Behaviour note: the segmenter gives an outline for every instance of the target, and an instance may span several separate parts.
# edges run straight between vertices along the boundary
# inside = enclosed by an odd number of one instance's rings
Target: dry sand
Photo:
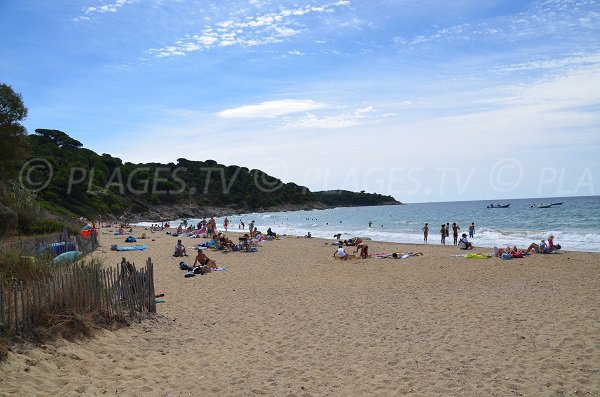
[[[158,305],[158,317],[117,331],[101,331],[93,339],[74,342],[59,341],[35,348],[15,347],[7,362],[0,365],[0,394],[30,396],[54,395],[193,396],[217,395],[230,396],[268,395],[287,396],[333,395],[506,396],[600,396],[600,254],[565,252],[559,255],[539,255],[517,260],[470,260],[452,255],[463,253],[453,247],[419,246],[369,242],[371,252],[422,251],[424,256],[404,260],[384,259],[334,259],[332,241],[291,237],[263,243],[257,253],[207,253],[228,270],[186,279],[178,268],[179,259],[171,256],[176,239],[163,233],[150,234],[149,251],[120,253],[108,251],[111,244],[124,241],[123,237],[102,235],[103,248],[95,254],[115,266],[123,256],[140,265],[150,256],[155,264],[157,293],[164,293],[166,302]],[[201,241],[184,237],[184,243],[190,247]]]

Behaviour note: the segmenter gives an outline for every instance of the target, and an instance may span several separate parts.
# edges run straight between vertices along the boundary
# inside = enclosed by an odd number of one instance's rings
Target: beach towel
[[[150,247],[147,245],[126,246],[122,246],[112,245],[110,250],[117,251],[142,251],[148,248]]]
[[[488,259],[492,256],[488,255],[479,253],[469,253],[464,255],[464,257],[468,259]]]
[[[381,252],[379,253],[374,253],[370,255],[371,257],[379,259],[391,258],[392,256],[392,254],[391,253]]]

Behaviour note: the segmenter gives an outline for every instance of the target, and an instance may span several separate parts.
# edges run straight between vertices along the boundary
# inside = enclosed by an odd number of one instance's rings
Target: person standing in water
[[[460,227],[456,224],[458,223],[454,223],[452,224],[453,236],[453,244],[456,246],[458,243],[458,238]]]
[[[473,238],[474,236],[475,230],[475,226],[473,221],[469,227],[469,238]]]
[[[223,223],[224,227],[224,228],[226,232],[228,231],[229,221],[227,217],[226,216]]]
[[[428,240],[428,236],[429,228],[428,223],[425,223],[424,227],[422,229],[423,231],[424,241],[426,244]]]
[[[444,245],[445,245],[446,233],[446,227],[444,223],[443,225],[442,223],[440,232],[441,236],[441,244]]]

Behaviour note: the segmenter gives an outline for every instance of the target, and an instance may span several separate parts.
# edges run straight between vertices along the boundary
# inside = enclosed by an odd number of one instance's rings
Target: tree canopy
[[[0,146],[2,149],[2,154],[0,157],[0,179],[4,179],[15,174],[20,163],[26,154],[27,150],[26,129],[20,122],[26,118],[28,111],[23,102],[21,95],[15,92],[10,85],[2,83],[0,86]]]
[[[36,174],[46,172],[38,169],[31,177],[43,180],[52,177],[48,187],[36,193],[48,208],[62,208],[76,214],[91,217],[97,214],[132,212],[142,213],[156,206],[166,205],[184,208],[191,204],[197,207],[216,207],[244,211],[264,210],[289,205],[324,206],[328,207],[388,204],[396,202],[393,197],[374,194],[344,191],[312,192],[307,188],[293,183],[286,183],[257,169],[250,170],[244,167],[223,165],[211,159],[202,161],[179,158],[176,163],[162,164],[158,163],[132,164],[105,153],[101,155],[82,147],[81,143],[60,130],[36,129],[35,134],[29,135],[32,149],[32,157],[46,159],[52,167],[54,175]]]

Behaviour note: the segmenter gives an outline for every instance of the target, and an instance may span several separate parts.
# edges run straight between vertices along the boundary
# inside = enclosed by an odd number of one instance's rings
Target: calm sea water
[[[474,201],[435,203],[422,203],[392,206],[355,207],[305,211],[258,213],[230,216],[230,229],[237,230],[241,219],[247,224],[253,219],[260,231],[265,231],[270,226],[275,233],[304,236],[308,231],[315,237],[331,238],[335,233],[342,233],[342,240],[357,236],[379,241],[411,243],[423,243],[422,225],[427,221],[430,227],[429,244],[440,244],[440,227],[442,223],[456,222],[465,234],[471,222],[475,223],[475,237],[471,240],[476,246],[483,247],[514,245],[523,248],[553,233],[556,242],[562,245],[564,250],[583,251],[600,251],[600,196],[584,197],[504,200],[500,202]],[[548,208],[531,208],[531,205],[543,203],[547,204],[559,202],[564,204]],[[491,203],[510,204],[509,208],[486,208]],[[216,220],[221,229],[223,217]],[[192,219],[188,222],[198,222]]]

